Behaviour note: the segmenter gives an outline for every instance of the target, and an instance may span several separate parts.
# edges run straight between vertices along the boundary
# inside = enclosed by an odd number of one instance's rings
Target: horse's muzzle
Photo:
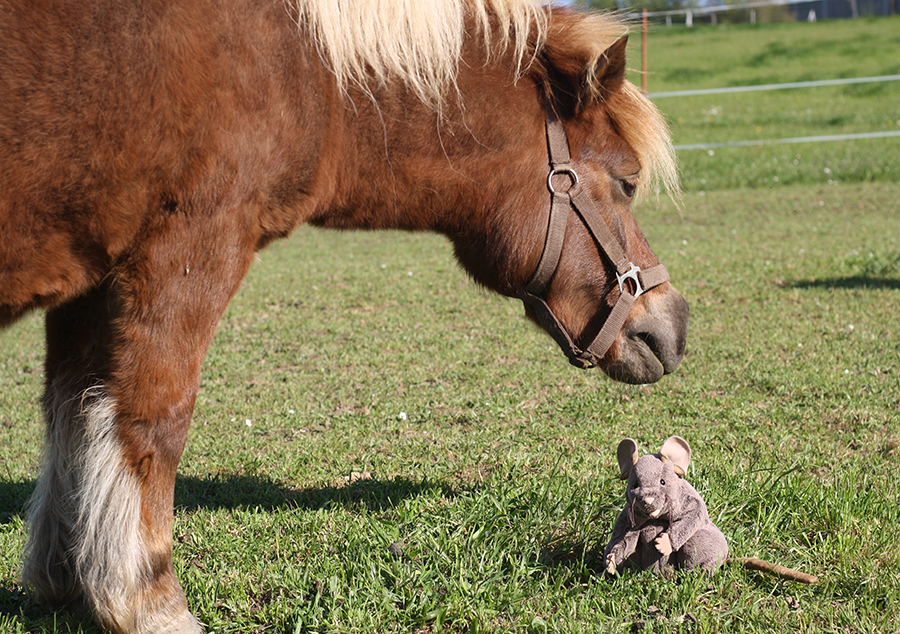
[[[643,384],[655,382],[667,374],[673,372],[683,359],[688,329],[688,304],[670,284],[665,284],[643,295],[633,308],[618,337],[606,358],[610,361],[600,366],[612,379],[631,384]]]

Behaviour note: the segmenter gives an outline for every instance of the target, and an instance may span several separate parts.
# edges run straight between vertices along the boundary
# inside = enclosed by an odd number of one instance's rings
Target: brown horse
[[[681,362],[687,327],[687,305],[673,288],[628,210],[633,194],[676,184],[670,141],[659,113],[624,77],[625,27],[615,19],[542,6],[537,0],[365,0],[0,0],[0,326],[35,308],[46,308],[45,465],[30,506],[23,580],[37,598],[53,605],[85,604],[103,627],[115,632],[199,632],[173,570],[171,530],[175,477],[197,392],[201,363],[219,319],[259,249],[304,222],[329,227],[434,230],[449,236],[460,262],[476,281],[504,295],[525,299],[527,315],[543,324],[577,366],[597,365],[615,379],[635,383],[654,382]]]

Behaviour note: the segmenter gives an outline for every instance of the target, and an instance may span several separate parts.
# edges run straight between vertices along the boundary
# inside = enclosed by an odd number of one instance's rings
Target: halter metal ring
[[[639,279],[639,274],[642,269],[632,262],[629,262],[630,269],[622,274],[616,273],[616,275],[619,287],[621,293],[624,293],[624,282],[629,279],[633,280],[635,288],[634,297],[637,298],[644,292]]]
[[[557,193],[565,193],[569,191],[579,183],[579,178],[576,171],[570,167],[560,167],[558,168],[554,167],[549,172],[547,180],[547,186],[550,192],[554,194]],[[552,180],[555,175],[567,175],[571,181],[569,188],[561,192],[560,192],[553,187]]]

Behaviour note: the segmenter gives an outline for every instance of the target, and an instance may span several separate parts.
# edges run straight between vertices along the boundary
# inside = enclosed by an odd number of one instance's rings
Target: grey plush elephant
[[[716,570],[727,558],[728,548],[724,535],[711,521],[706,505],[695,488],[683,478],[690,462],[691,452],[688,442],[677,436],[672,436],[663,444],[660,453],[639,456],[634,439],[626,438],[618,446],[617,457],[622,479],[627,479],[626,504],[614,525],[610,541],[606,548],[604,559],[607,573],[614,574],[628,567],[653,570],[661,574],[666,568]]]

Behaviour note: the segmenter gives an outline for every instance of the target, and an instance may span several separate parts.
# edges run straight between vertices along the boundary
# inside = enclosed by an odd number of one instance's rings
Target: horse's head
[[[506,294],[524,299],[527,315],[547,329],[574,364],[582,367],[599,366],[612,378],[629,383],[651,383],[675,369],[683,358],[688,322],[688,305],[668,281],[668,274],[648,245],[630,210],[633,197],[653,188],[654,181],[677,191],[677,181],[668,131],[658,111],[625,77],[625,37],[599,50],[587,15],[555,11],[545,44],[538,50],[529,73],[539,98],[531,97],[529,117],[518,122],[517,134],[531,138],[531,151],[521,152],[517,164],[524,174],[523,162],[530,162],[540,173],[518,200],[501,202],[498,214],[517,226],[478,252],[458,246],[458,255],[470,271],[483,266],[484,250],[502,254],[496,267],[508,267],[502,277],[484,282]],[[616,28],[617,22],[596,22]]]
[[[545,98],[561,119],[566,133],[554,140],[554,127],[548,128],[552,164],[569,157],[553,157],[552,152],[563,152],[568,137],[571,170],[578,176],[577,184],[562,183],[572,204],[566,220],[565,237],[555,273],[546,277],[542,295],[525,294],[528,313],[552,332],[560,324],[571,339],[571,352],[564,337],[561,343],[574,363],[596,364],[614,379],[632,383],[652,383],[675,369],[683,357],[688,323],[688,305],[668,281],[668,276],[645,239],[629,209],[637,190],[648,191],[653,170],[663,170],[662,178],[673,178],[667,131],[652,106],[625,79],[625,37],[615,42],[596,59],[587,58],[573,64],[571,39],[562,55],[552,45],[557,38],[549,40],[544,55],[545,69],[552,69]],[[562,173],[561,178],[573,180],[574,176]]]
[[[353,107],[334,110],[351,132],[339,165],[342,187],[332,204],[339,210],[312,220],[325,226],[436,229],[452,238],[459,261],[477,281],[503,294],[525,300],[527,314],[550,332],[576,366],[599,366],[614,379],[631,383],[652,383],[675,369],[683,357],[687,328],[688,306],[668,282],[668,275],[648,245],[629,210],[634,195],[651,190],[656,182],[677,190],[673,153],[667,128],[657,109],[625,77],[625,29],[615,17],[582,13],[527,0],[473,0],[463,5],[490,10],[468,30],[488,37],[444,38],[462,47],[457,53],[431,44],[435,38],[425,32],[414,45],[378,40],[359,48],[372,53],[359,64],[407,79],[406,86],[386,79],[354,94],[353,81],[343,81],[353,97]],[[446,83],[433,79],[448,68],[443,57],[459,60]],[[418,19],[392,32],[394,40],[416,29]],[[444,87],[439,99],[424,87]],[[340,58],[332,58],[331,67],[341,69]]]
[[[651,383],[676,368],[683,356],[687,329],[688,305],[669,283],[668,272],[652,251],[628,209],[642,179],[640,160],[616,129],[607,112],[593,112],[581,143],[573,144],[571,155],[566,130],[551,108],[546,123],[550,162],[547,187],[550,192],[549,218],[542,252],[533,272],[520,293],[528,314],[550,333],[575,366],[584,367],[600,366],[616,380],[634,383]]]

